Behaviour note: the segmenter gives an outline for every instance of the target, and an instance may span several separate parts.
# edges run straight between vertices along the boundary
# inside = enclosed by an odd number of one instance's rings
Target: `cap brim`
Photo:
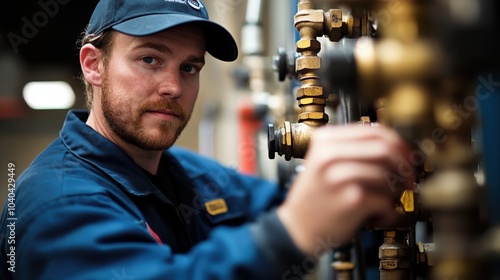
[[[112,28],[122,33],[134,36],[146,36],[186,23],[195,23],[202,27],[206,35],[206,50],[214,57],[223,61],[233,61],[237,59],[238,55],[237,45],[233,37],[225,28],[218,24],[201,18],[187,15],[177,14],[155,14],[134,18],[113,26]]]

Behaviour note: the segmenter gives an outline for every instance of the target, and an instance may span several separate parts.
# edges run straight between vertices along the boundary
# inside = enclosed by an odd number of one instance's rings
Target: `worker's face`
[[[101,106],[104,117],[111,130],[123,140],[142,149],[151,151],[166,149],[174,143],[190,119],[199,89],[199,73],[204,64],[205,42],[201,32],[196,26],[185,25],[170,29],[154,35],[143,37],[134,37],[119,33],[115,36],[112,50],[105,71],[102,87]]]

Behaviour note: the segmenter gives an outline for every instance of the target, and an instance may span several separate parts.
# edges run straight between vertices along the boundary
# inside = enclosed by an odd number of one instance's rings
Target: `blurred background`
[[[414,146],[414,165],[418,173],[416,193],[406,191],[396,203],[401,218],[393,228],[368,228],[350,244],[330,252],[316,271],[317,279],[424,279],[433,270],[432,279],[500,279],[500,148],[500,113],[500,3],[496,0],[205,0],[211,19],[226,27],[236,39],[240,52],[238,60],[231,63],[221,62],[207,55],[207,62],[201,74],[200,94],[190,123],[176,144],[217,160],[242,172],[276,180],[286,189],[300,168],[313,128],[326,124],[388,125],[394,128]],[[15,163],[17,177],[45,147],[56,139],[68,110],[85,107],[76,42],[86,25],[98,0],[5,0],[0,11],[0,201],[4,202],[7,194],[8,164]]]

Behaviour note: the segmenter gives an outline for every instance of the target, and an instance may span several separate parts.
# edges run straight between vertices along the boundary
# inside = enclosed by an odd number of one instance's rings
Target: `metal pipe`
[[[262,12],[262,0],[248,0],[247,5],[246,16],[246,20],[245,24],[242,29],[242,52],[246,55],[262,55],[264,50],[263,43],[263,32],[261,24]]]
[[[274,159],[274,154],[285,155],[286,160],[293,158],[303,158],[309,142],[311,134],[314,128],[324,125],[328,122],[328,116],[325,112],[326,100],[328,96],[324,91],[319,81],[318,71],[321,66],[321,60],[318,54],[321,48],[320,42],[316,38],[324,34],[325,14],[322,10],[315,10],[314,5],[312,0],[300,0],[298,3],[298,10],[294,18],[294,25],[300,34],[300,38],[296,44],[296,48],[300,55],[296,60],[296,72],[298,73],[301,85],[296,92],[296,98],[301,111],[298,117],[298,123],[296,124],[285,122],[284,126],[275,130],[273,125],[269,125],[268,135],[269,151],[269,157]]]
[[[262,0],[248,0],[247,4],[246,17],[246,23],[249,24],[259,24],[261,23],[262,13]]]

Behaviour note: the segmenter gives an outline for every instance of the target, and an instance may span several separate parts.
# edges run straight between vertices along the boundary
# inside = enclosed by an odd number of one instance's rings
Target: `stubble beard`
[[[120,99],[119,96],[114,96],[109,84],[109,80],[106,74],[103,78],[101,97],[101,107],[105,120],[112,131],[120,138],[127,143],[146,151],[161,151],[167,149],[173,145],[178,138],[190,119],[191,115],[186,113],[174,100],[168,100],[161,104],[157,103],[153,104],[143,103],[135,111],[129,110],[133,106],[126,100]],[[166,136],[161,138],[157,135],[153,137],[147,134],[145,127],[141,123],[144,114],[149,110],[160,110],[163,109],[168,109],[180,116],[179,121],[173,121],[159,120],[154,124],[157,131],[161,131]]]

